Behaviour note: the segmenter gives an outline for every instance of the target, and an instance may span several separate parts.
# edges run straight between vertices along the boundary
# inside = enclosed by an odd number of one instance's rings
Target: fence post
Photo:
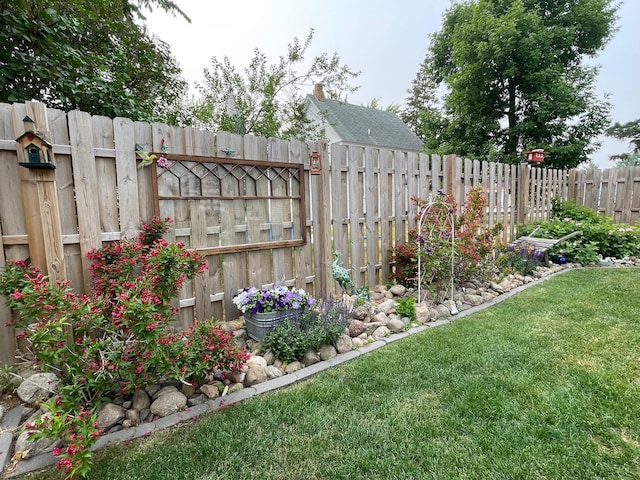
[[[52,283],[66,278],[65,263],[62,239],[62,233],[58,204],[55,170],[51,169],[21,169],[21,190],[25,217],[33,221],[27,222],[29,251],[30,257],[33,264],[41,268],[48,276]],[[37,102],[26,102],[28,116],[34,121],[36,132],[46,140],[50,142],[50,137],[46,109],[43,103]],[[22,162],[28,162],[22,148],[17,148],[18,160]],[[17,126],[19,121],[13,119]]]
[[[316,202],[321,206],[318,221],[318,231],[314,231],[313,239],[315,246],[320,251],[320,264],[316,263],[316,278],[319,282],[319,292],[321,297],[328,297],[335,293],[333,287],[333,281],[331,275],[331,264],[333,259],[332,250],[332,240],[331,219],[330,196],[329,186],[330,182],[330,169],[328,164],[327,145],[327,141],[317,141],[314,150],[319,152],[320,156],[320,161],[323,166],[318,177],[316,197]]]
[[[576,201],[576,169],[570,169],[568,173],[568,191],[566,201]]]
[[[527,218],[527,200],[529,197],[529,165],[525,163],[520,165],[518,171],[517,212],[518,212],[517,220],[519,224],[525,223]]]

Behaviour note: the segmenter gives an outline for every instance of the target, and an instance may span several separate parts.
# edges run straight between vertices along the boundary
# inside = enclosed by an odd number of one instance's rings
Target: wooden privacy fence
[[[583,171],[571,170],[570,175],[570,191],[569,198],[575,201],[577,205],[583,205],[605,215],[613,217],[616,223],[634,224],[640,220],[640,165],[635,167],[611,168],[603,170],[593,169]]]
[[[390,248],[408,240],[408,230],[416,225],[412,197],[426,198],[440,189],[453,194],[460,206],[469,190],[479,184],[488,197],[487,226],[504,223],[504,240],[511,239],[516,223],[546,219],[553,197],[568,197],[569,172],[491,163],[373,147],[333,144],[328,151],[325,142],[307,143],[177,127],[96,116],[81,111],[61,112],[34,101],[23,104],[0,104],[0,269],[6,261],[29,258],[53,279],[69,279],[76,291],[87,292],[91,286],[87,253],[111,241],[136,235],[142,222],[156,215],[174,219],[167,239],[181,241],[205,255],[208,270],[180,291],[180,323],[184,328],[200,318],[236,319],[239,313],[231,301],[238,290],[248,286],[267,287],[277,283],[304,289],[321,298],[337,292],[329,271],[334,251],[341,252],[344,266],[349,267],[356,286],[372,286],[389,281],[392,270]],[[52,147],[56,168],[46,172],[19,167],[21,153],[15,140],[25,132],[23,118],[28,115]],[[5,325],[12,313],[0,300],[0,363],[11,363],[15,349],[13,331]],[[152,165],[137,169],[136,149],[164,154],[168,161],[165,170]],[[322,167],[318,175],[310,175],[309,160],[312,151],[321,155]]]

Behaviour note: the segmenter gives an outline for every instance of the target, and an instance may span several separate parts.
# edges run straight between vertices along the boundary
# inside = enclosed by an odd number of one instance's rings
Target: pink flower
[[[168,160],[163,156],[162,156],[158,158],[156,162],[158,167],[163,168],[167,168],[168,164]]]
[[[9,296],[13,299],[15,300],[19,300],[23,298],[24,296],[24,294],[17,290],[15,292],[10,294]]]

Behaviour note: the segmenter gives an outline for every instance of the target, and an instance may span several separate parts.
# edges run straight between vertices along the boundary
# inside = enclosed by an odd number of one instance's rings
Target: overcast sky
[[[303,42],[312,27],[315,33],[307,58],[326,53],[338,52],[344,64],[363,73],[353,82],[361,88],[349,96],[348,103],[365,104],[376,98],[383,108],[391,104],[405,105],[408,90],[425,56],[429,42],[429,34],[440,30],[443,12],[451,4],[450,0],[243,0],[227,1],[205,0],[176,0],[177,5],[192,19],[191,23],[157,11],[147,15],[148,28],[169,44],[191,86],[203,80],[203,70],[209,66],[211,57],[228,57],[239,72],[248,65],[257,46],[266,55],[270,64],[287,52],[287,46],[296,36]],[[640,1],[625,0],[619,11],[618,32],[596,61],[601,67],[597,91],[611,95],[613,121],[624,122],[640,118],[639,70],[640,66]],[[604,146],[593,158],[601,168],[610,167],[609,155],[627,150],[628,144],[604,138]]]

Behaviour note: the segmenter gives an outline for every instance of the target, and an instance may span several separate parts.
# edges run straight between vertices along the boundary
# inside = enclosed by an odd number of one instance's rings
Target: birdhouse
[[[525,158],[528,163],[541,163],[543,162],[545,157],[545,153],[543,149],[532,149],[534,150],[525,152]]]
[[[315,151],[311,153],[310,160],[310,173],[313,175],[318,175],[320,174],[322,169],[322,165],[321,156],[319,152]]]
[[[16,140],[23,154],[18,156],[23,160],[19,165],[30,169],[55,169],[56,167],[53,161],[53,155],[52,146],[45,139],[40,136],[33,130],[34,123],[27,115],[23,120],[25,127],[25,133],[18,137]]]

